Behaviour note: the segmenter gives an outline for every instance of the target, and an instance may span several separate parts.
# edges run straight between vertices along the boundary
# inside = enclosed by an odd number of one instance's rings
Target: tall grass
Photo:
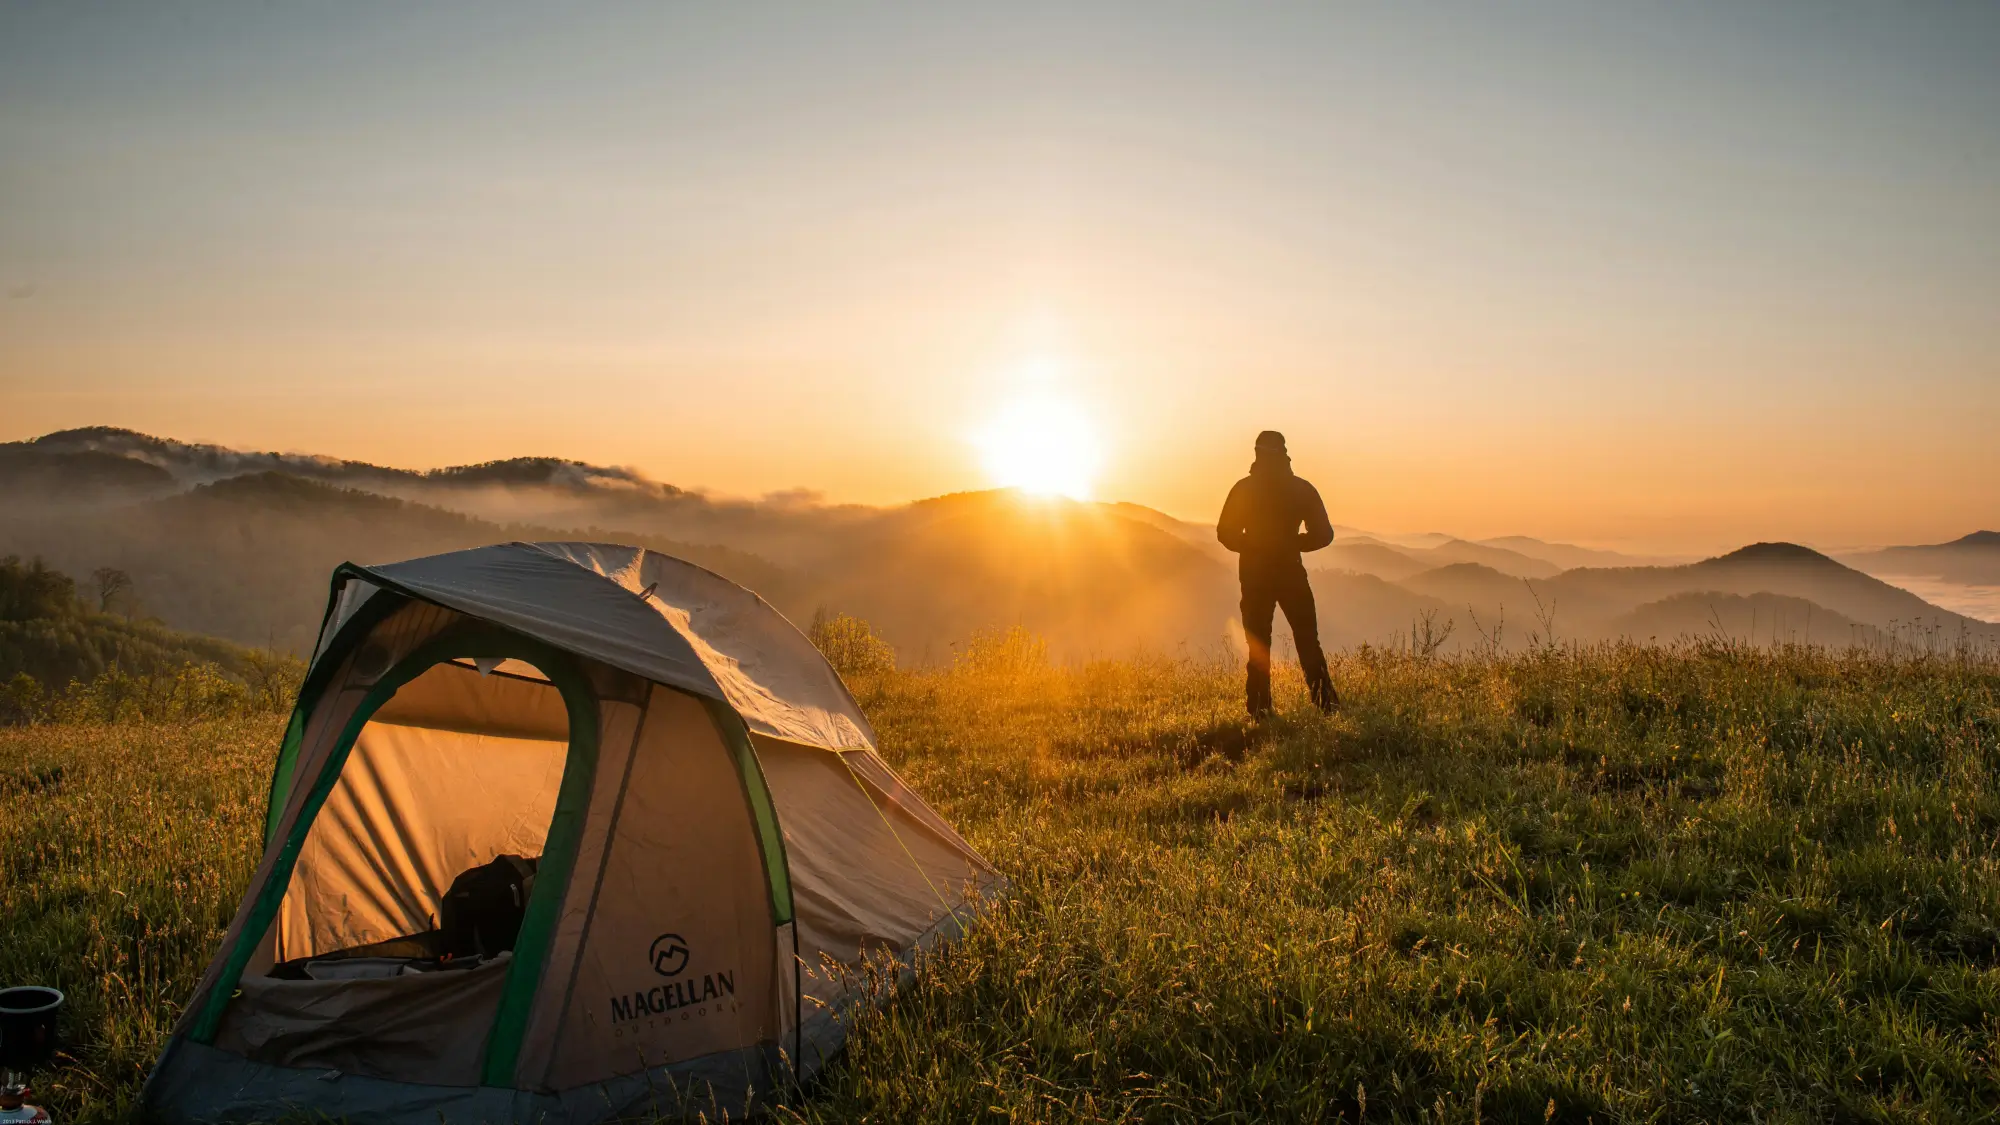
[[[1280,677],[1281,715],[1259,728],[1240,719],[1240,671],[1185,661],[1049,666],[1030,642],[996,638],[950,668],[853,676],[890,761],[1014,881],[1010,895],[970,937],[925,962],[915,982],[857,1021],[845,1058],[777,1111],[784,1120],[1967,1121],[1991,1119],[2000,1103],[2000,667],[1975,659],[1730,646],[1558,648],[1448,660],[1373,650],[1334,658],[1344,711],[1326,720],[1307,707],[1295,671]],[[0,732],[0,910],[12,926],[0,948],[0,980],[51,983],[70,991],[73,1059],[55,1075],[55,1110],[69,1121],[122,1119],[160,1036],[212,952],[252,863],[278,718],[244,718],[187,726],[66,724]]]
[[[58,722],[0,731],[0,983],[54,985],[68,996],[61,1032],[71,1042],[66,1064],[38,1086],[62,1121],[129,1120],[140,1082],[221,938],[258,858],[270,766],[285,718],[271,715],[193,722]]]
[[[1293,709],[1262,731],[1240,723],[1238,672],[1184,664],[1112,664],[985,678],[965,670],[888,677],[860,686],[893,763],[1015,881],[1009,901],[969,940],[934,960],[882,1014],[858,1024],[845,1062],[790,1113],[805,1121],[953,1119],[1074,1120],[1681,1121],[1982,1120],[2000,1107],[2000,878],[1996,878],[2000,676],[1988,662],[1712,646],[1565,649],[1451,662],[1374,651],[1335,660],[1344,712],[1321,721],[1292,680]]]

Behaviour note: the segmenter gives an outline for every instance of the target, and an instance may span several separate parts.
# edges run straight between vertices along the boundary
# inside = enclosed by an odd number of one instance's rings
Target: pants
[[[1247,704],[1250,714],[1261,715],[1271,711],[1270,652],[1275,608],[1282,607],[1294,638],[1311,699],[1322,711],[1330,711],[1339,704],[1318,638],[1315,599],[1303,566],[1241,569],[1241,613],[1248,649]]]

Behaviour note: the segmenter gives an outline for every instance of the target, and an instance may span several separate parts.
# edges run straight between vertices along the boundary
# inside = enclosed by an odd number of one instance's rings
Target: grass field
[[[1374,651],[1336,658],[1345,710],[1331,721],[1305,711],[1296,673],[1280,687],[1291,708],[1261,730],[1242,723],[1235,670],[1171,663],[1045,668],[1030,661],[858,677],[855,686],[893,764],[1014,881],[1011,895],[971,937],[925,965],[918,981],[857,1027],[844,1061],[779,1116],[813,1122],[946,1120],[1787,1121],[1976,1121],[2000,1114],[2000,671],[1991,662],[1712,648],[1563,650],[1439,662]],[[157,1044],[211,953],[252,866],[278,718],[177,725],[48,725],[0,732],[0,979],[57,984],[70,993],[74,1060],[54,1076],[53,1109],[67,1123],[125,1118]]]

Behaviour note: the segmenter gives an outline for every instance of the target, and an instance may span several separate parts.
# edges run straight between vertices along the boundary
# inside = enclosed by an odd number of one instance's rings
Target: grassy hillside
[[[0,621],[0,684],[10,681],[19,673],[35,678],[47,692],[59,690],[73,680],[88,683],[114,666],[139,677],[164,674],[189,664],[215,664],[230,672],[241,673],[252,662],[253,654],[241,646],[203,636],[173,630],[154,622],[132,621],[114,615],[83,613],[23,621]]]
[[[79,597],[74,579],[36,559],[25,562],[11,556],[0,559],[0,685],[24,675],[38,682],[41,692],[61,691],[72,679],[88,683],[114,666],[128,674],[145,677],[168,674],[188,664],[214,664],[231,673],[241,673],[257,658],[244,648],[206,636],[176,631],[154,622],[94,611]]]
[[[37,559],[24,562],[12,556],[0,558],[0,724],[97,719],[184,719],[289,709],[305,668],[300,660],[169,628],[157,622],[102,612],[79,596],[74,579]],[[118,592],[102,592],[99,606]]]
[[[1306,711],[1295,671],[1280,677],[1285,713],[1261,731],[1240,722],[1237,669],[1190,663],[1112,663],[989,674],[957,669],[863,677],[854,684],[892,763],[1013,880],[1013,891],[969,939],[925,964],[917,983],[857,1025],[846,1057],[775,1119],[806,1122],[1231,1120],[1464,1122],[1965,1121],[1990,1119],[2000,1090],[2000,674],[1992,664],[1717,646],[1560,650],[1451,662],[1373,652],[1334,663],[1347,711],[1330,721]],[[63,1122],[123,1121],[152,1054],[211,953],[254,863],[266,778],[281,718],[174,727],[79,725],[0,732],[0,917],[0,980],[48,982],[69,991],[73,1057],[52,1079],[54,1111]]]

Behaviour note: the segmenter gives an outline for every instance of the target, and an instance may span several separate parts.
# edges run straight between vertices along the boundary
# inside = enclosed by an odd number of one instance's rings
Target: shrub
[[[224,675],[216,666],[189,663],[171,674],[133,675],[114,665],[88,684],[73,681],[62,697],[51,704],[51,717],[62,722],[178,721],[219,718],[252,712],[249,690],[241,683]]]
[[[303,679],[304,664],[294,657],[254,652],[242,679],[215,663],[190,661],[177,668],[131,671],[115,663],[87,681],[73,678],[63,690],[48,693],[34,677],[19,672],[0,691],[0,723],[180,722],[258,715],[289,710]]]
[[[815,615],[808,631],[808,637],[841,676],[878,675],[896,670],[896,656],[893,647],[875,635],[866,621],[846,614],[833,613],[821,608]]]
[[[954,662],[957,668],[977,674],[1015,676],[1046,670],[1051,667],[1047,641],[1018,624],[1005,630],[981,630],[974,633]]]

